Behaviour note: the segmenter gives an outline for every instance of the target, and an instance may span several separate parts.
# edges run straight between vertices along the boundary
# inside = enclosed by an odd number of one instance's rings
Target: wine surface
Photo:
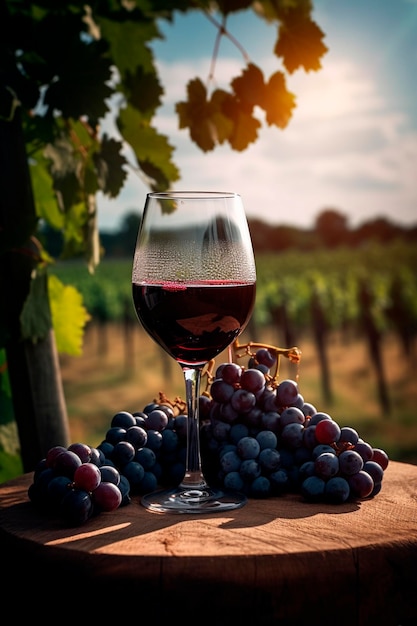
[[[247,325],[254,307],[256,287],[255,283],[207,281],[202,283],[194,284],[175,283],[147,284],[132,283],[133,301],[138,318],[150,336],[176,360],[182,364],[193,366],[205,363],[219,354],[237,338]]]

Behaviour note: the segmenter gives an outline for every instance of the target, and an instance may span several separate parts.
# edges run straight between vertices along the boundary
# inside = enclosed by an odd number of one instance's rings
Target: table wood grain
[[[110,513],[102,513],[78,528],[65,528],[60,521],[40,513],[27,498],[27,490],[33,478],[28,474],[0,485],[0,551],[3,571],[14,573],[9,580],[11,589],[22,574],[22,564],[35,594],[45,587],[59,593],[61,588],[102,590],[104,607],[106,591],[132,597],[139,603],[138,618],[172,620],[172,611],[177,611],[182,623],[196,623],[204,617],[216,626],[253,623],[257,626],[304,624],[417,626],[417,466],[391,461],[385,472],[382,489],[374,499],[335,505],[306,503],[296,494],[260,500],[250,499],[243,508],[225,513],[186,515],[153,513],[141,506],[139,497],[134,497],[131,504]]]

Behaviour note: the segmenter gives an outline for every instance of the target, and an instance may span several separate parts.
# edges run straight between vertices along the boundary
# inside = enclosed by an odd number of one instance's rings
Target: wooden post
[[[55,338],[52,330],[35,343],[22,337],[20,325],[20,315],[30,288],[32,272],[36,264],[32,236],[36,229],[37,220],[20,116],[18,108],[10,119],[0,119],[0,293],[1,297],[0,314],[0,345],[6,349],[8,371],[12,393],[13,409],[19,436],[22,462],[25,471],[31,471],[39,460],[44,457],[48,449],[54,445],[69,445],[69,431],[58,360],[56,355]]]

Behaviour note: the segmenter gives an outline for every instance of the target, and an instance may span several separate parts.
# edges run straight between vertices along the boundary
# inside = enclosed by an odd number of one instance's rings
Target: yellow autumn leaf
[[[82,354],[82,349],[85,325],[92,318],[83,304],[83,298],[80,292],[72,285],[65,285],[54,275],[48,276],[48,289],[51,312],[55,334],[57,349],[59,353],[65,353],[72,356],[78,356]]]

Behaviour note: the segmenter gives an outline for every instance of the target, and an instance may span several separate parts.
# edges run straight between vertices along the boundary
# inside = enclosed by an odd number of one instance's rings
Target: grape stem
[[[256,352],[258,349],[265,348],[272,354],[276,356],[276,362],[274,371],[267,376],[268,383],[274,385],[278,385],[279,369],[282,357],[288,358],[290,362],[298,365],[301,360],[301,351],[298,347],[284,348],[277,347],[269,344],[259,343],[253,342],[251,341],[245,344],[240,344],[237,338],[233,344],[235,359],[243,358],[248,356],[251,357],[256,358]],[[244,352],[240,352],[238,351],[244,350]],[[298,377],[297,373],[296,380]]]

